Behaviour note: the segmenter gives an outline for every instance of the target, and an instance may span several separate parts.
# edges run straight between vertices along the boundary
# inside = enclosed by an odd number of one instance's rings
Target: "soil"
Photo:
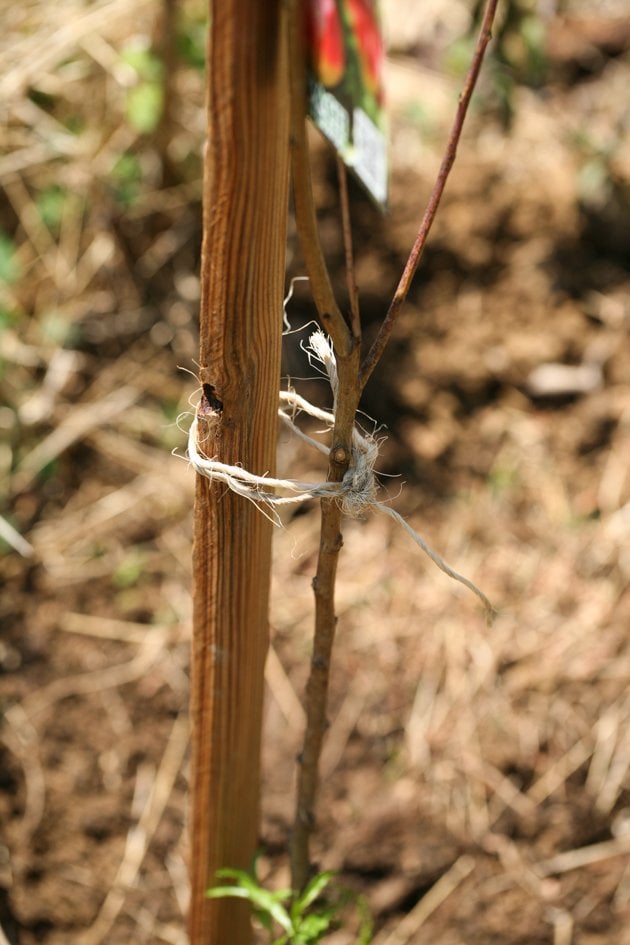
[[[382,495],[456,568],[481,585],[500,611],[489,627],[475,598],[436,570],[398,525],[382,514],[347,523],[339,577],[339,622],[315,845],[317,863],[366,896],[375,919],[375,943],[387,945],[630,945],[630,647],[630,146],[627,99],[630,76],[627,17],[612,4],[587,20],[579,4],[550,22],[547,73],[536,89],[517,81],[510,94],[510,127],[488,72],[413,290],[363,402],[365,428],[379,430]],[[135,135],[115,110],[125,108],[110,55],[139,22],[139,13],[117,13],[96,31],[14,87],[3,121],[22,166],[0,159],[2,230],[15,240],[23,278],[5,283],[0,461],[5,488],[1,511],[33,549],[3,545],[0,656],[0,927],[10,945],[184,943],[186,902],[187,732],[192,474],[180,457],[186,440],[176,421],[194,390],[200,211],[197,155],[202,125],[200,74],[182,65],[174,91],[184,103],[175,138],[180,180],[161,189],[157,142]],[[350,187],[365,340],[372,338],[400,274],[433,181],[459,81],[437,64],[451,39],[437,6],[427,51],[410,28],[391,29],[392,174],[389,212],[382,216],[356,184]],[[311,585],[318,539],[318,513],[314,505],[297,513],[276,533],[264,742],[260,877],[284,886],[312,615]],[[39,116],[46,136],[84,101],[86,87],[94,91],[95,115],[115,116],[94,153],[86,117],[85,149],[28,164]],[[333,161],[321,141],[313,144],[322,237],[340,298],[346,288]],[[54,182],[86,200],[49,229],[32,221],[37,199]],[[104,165],[124,149],[139,155],[146,181],[130,202]],[[319,477],[318,459],[282,436],[278,466]],[[299,344],[306,331],[287,340],[284,370],[294,378],[310,373]],[[306,288],[300,283],[287,312],[294,328],[312,318]],[[353,918],[326,940],[336,945],[353,942]],[[289,276],[304,272],[293,236],[289,246]],[[324,403],[323,384],[310,379],[302,387]]]

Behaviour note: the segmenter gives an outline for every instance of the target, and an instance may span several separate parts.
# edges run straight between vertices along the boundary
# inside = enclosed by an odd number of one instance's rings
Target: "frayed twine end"
[[[276,525],[282,525],[278,510],[282,506],[300,504],[312,499],[332,499],[338,502],[344,514],[357,518],[375,510],[387,515],[396,521],[441,571],[473,592],[483,603],[487,619],[491,623],[497,612],[488,598],[476,584],[450,567],[398,513],[377,499],[377,484],[374,469],[380,451],[376,439],[354,426],[350,464],[341,482],[308,482],[255,475],[240,467],[225,464],[201,454],[197,440],[198,423],[196,416],[189,428],[187,457],[197,473],[212,481],[223,483],[234,492],[251,501]],[[319,451],[328,455],[328,448],[302,431],[294,422],[298,414],[303,412],[323,422],[330,431],[334,428],[335,413],[315,407],[294,391],[280,391],[278,414],[283,423],[297,436]],[[331,385],[335,402],[338,388],[336,364],[331,343],[320,329],[309,338],[308,356],[323,365]]]

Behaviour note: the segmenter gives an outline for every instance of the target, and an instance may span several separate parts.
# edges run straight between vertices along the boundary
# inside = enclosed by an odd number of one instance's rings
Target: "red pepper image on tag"
[[[306,5],[307,48],[309,52],[310,66],[316,79],[326,88],[332,88],[341,82],[345,71],[346,61],[345,43],[340,13],[336,0],[310,0]]]
[[[385,204],[387,196],[387,141],[383,78],[384,48],[376,0],[305,0],[305,25],[310,76],[310,116],[338,151],[343,160],[380,204]]]

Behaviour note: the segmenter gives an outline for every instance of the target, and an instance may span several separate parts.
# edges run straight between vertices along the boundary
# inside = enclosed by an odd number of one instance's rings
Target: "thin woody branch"
[[[354,318],[352,333],[335,299],[320,243],[312,190],[308,144],[306,132],[306,98],[301,6],[293,1],[290,14],[291,156],[296,224],[313,296],[322,325],[331,337],[336,355],[339,385],[335,405],[335,421],[328,473],[328,481],[341,481],[350,463],[353,426],[359,399],[360,329]],[[290,847],[292,887],[296,892],[302,890],[309,879],[310,863],[310,838],[315,822],[314,808],[318,785],[319,762],[325,729],[330,665],[336,622],[334,597],[338,556],[342,545],[341,526],[342,512],[335,499],[322,499],[321,504],[321,530],[317,569],[313,584],[315,600],[315,629],[310,671],[306,689],[306,728],[303,747],[299,762],[295,818]]]
[[[310,861],[309,848],[311,834],[315,826],[315,804],[319,780],[319,762],[324,736],[327,726],[327,708],[331,658],[336,626],[335,601],[335,587],[338,558],[343,542],[341,531],[342,511],[339,503],[334,499],[322,499],[320,543],[316,575],[313,580],[315,603],[315,629],[310,671],[306,689],[306,728],[302,751],[299,761],[296,807],[290,850],[292,888],[296,891],[302,890],[309,879]],[[349,463],[354,419],[360,395],[358,382],[359,350],[357,345],[346,359],[337,359],[339,386],[336,400],[337,406],[328,474],[328,481],[341,481]]]
[[[345,174],[339,173],[344,237],[351,308],[351,328],[337,306],[320,245],[313,199],[305,121],[304,54],[299,4],[294,1],[291,5],[291,153],[296,221],[302,250],[310,279],[312,293],[322,324],[332,338],[337,360],[338,388],[335,400],[335,420],[327,481],[341,482],[351,460],[352,434],[361,391],[381,355],[417,267],[455,155],[463,123],[485,50],[491,35],[490,29],[498,0],[489,0],[472,64],[468,74],[438,179],[400,283],[378,336],[361,369],[359,312],[354,278]],[[315,630],[310,672],[306,690],[306,727],[303,750],[299,760],[296,812],[290,848],[292,887],[297,893],[308,883],[310,869],[310,837],[315,825],[315,806],[319,777],[319,760],[327,723],[326,716],[331,659],[336,625],[334,596],[338,558],[342,543],[341,527],[342,511],[335,499],[322,499],[320,545],[316,575],[313,581],[315,600]]]
[[[464,84],[440,169],[414,243],[386,316],[372,345],[361,366],[360,381],[362,390],[379,360],[390,337],[395,321],[406,298],[412,281],[416,272],[443,194],[449,174],[454,163],[463,126],[470,102],[478,77],[486,49],[492,37],[492,26],[499,0],[488,0],[485,10],[474,54]]]

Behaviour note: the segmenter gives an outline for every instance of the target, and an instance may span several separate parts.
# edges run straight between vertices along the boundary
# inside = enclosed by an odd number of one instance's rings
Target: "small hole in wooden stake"
[[[210,413],[220,413],[223,409],[223,403],[216,395],[216,390],[213,385],[204,382],[202,386],[203,394],[197,411],[199,416],[204,416]]]

